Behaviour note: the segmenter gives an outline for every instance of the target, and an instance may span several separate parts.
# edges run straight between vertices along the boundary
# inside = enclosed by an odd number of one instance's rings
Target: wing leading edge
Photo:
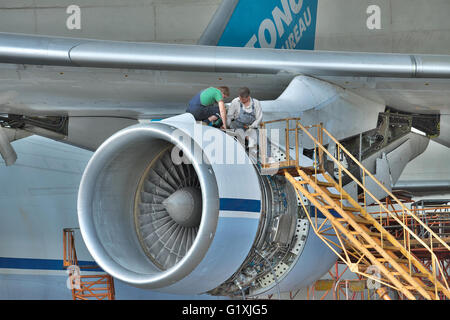
[[[99,68],[161,70],[185,72],[208,72],[212,74],[249,74],[278,75],[272,83],[282,76],[294,76],[301,74],[317,77],[381,104],[407,112],[421,114],[425,113],[440,114],[440,134],[434,140],[450,147],[450,107],[448,98],[450,94],[450,55],[422,55],[338,52],[223,47],[195,45],[144,43],[92,40],[4,33],[0,33],[0,63]]]
[[[295,74],[304,74],[316,76],[345,76],[411,78],[450,78],[450,55],[422,55],[312,51],[200,46],[194,45],[144,43],[95,40],[0,33],[0,63],[70,66],[78,67],[119,68],[233,73],[275,74],[285,72]]]

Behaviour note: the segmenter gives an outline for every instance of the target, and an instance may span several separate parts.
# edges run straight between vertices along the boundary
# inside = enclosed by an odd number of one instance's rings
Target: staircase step
[[[394,251],[401,251],[401,248],[394,246],[383,246],[381,247],[385,250]]]
[[[338,205],[340,207],[345,211],[350,212],[360,212],[361,210],[362,209],[352,207],[342,206],[342,207]],[[332,206],[326,205],[328,206],[324,206],[325,209],[334,209],[334,207]]]
[[[329,196],[334,199],[347,199],[348,197],[349,196],[339,194],[335,194],[327,192],[328,196]]]
[[[321,169],[317,169],[313,167],[302,167],[299,169],[303,171],[307,174],[310,175],[321,174],[325,172],[325,171]]]
[[[421,278],[426,278],[427,276],[426,274],[422,273],[414,273],[410,274],[412,277]],[[401,274],[400,272],[396,271],[392,271],[391,273],[396,276],[400,276]]]
[[[430,292],[435,293],[435,289],[427,286],[421,286],[421,288],[428,292]],[[409,290],[413,290],[417,291],[417,289],[415,287],[411,286],[405,286],[405,288]],[[440,291],[438,287],[438,292]]]
[[[342,207],[345,211],[354,212],[360,212],[361,210],[361,208],[348,207],[344,206]]]
[[[320,186],[327,187],[334,187],[334,184],[329,182],[317,181],[316,184]]]
[[[373,224],[369,221],[363,218],[355,217],[352,219],[359,224],[364,224],[371,225]],[[344,218],[338,218],[340,219],[336,219],[340,222],[348,223],[347,222]]]
[[[381,249],[392,251],[400,251],[400,249],[394,246],[379,246],[383,248]],[[369,249],[376,249],[371,245],[365,245],[363,246]]]
[[[372,232],[368,231],[364,231],[364,233],[365,233],[372,237],[377,237],[381,236],[381,233]],[[349,233],[357,235],[361,235],[363,234],[357,231],[352,231]]]
[[[397,258],[391,258],[398,263],[400,263],[409,264],[409,260],[405,259]],[[388,260],[383,258],[382,258],[377,259],[381,262],[388,262]],[[412,261],[411,262],[412,264]]]
[[[329,197],[333,199],[340,200],[342,199],[343,200],[347,199],[347,196],[344,195],[343,194],[341,199],[341,195],[338,194],[326,193]],[[311,193],[311,196],[316,197],[321,196],[321,194],[319,193]]]

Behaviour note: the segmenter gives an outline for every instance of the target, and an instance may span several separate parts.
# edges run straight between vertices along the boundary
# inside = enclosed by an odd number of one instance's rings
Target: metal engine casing
[[[306,280],[295,284],[296,288],[304,286],[321,277],[336,259],[332,250],[324,251],[325,244],[308,240],[314,237],[312,230],[298,237],[299,225],[307,226],[306,218],[301,219],[295,193],[288,183],[279,181],[274,184],[283,185],[284,191],[290,194],[285,199],[287,206],[275,208],[281,203],[279,199],[274,202],[273,187],[268,186],[270,180],[260,176],[257,168],[248,157],[243,147],[232,137],[214,128],[196,123],[190,113],[157,122],[143,123],[123,129],[106,140],[97,150],[89,162],[83,175],[78,196],[78,212],[80,228],[85,243],[94,260],[110,275],[133,286],[177,294],[199,294],[207,292],[222,295],[238,295],[239,291],[223,289],[227,288],[226,282],[234,281],[253,255],[264,255],[263,250],[282,247],[285,253],[297,246],[297,253],[290,258],[284,273],[273,281],[262,282],[272,274],[268,269],[256,271],[255,278],[247,284],[245,294],[260,294],[283,284],[294,268],[298,273],[308,269]],[[201,189],[202,215],[195,238],[183,257],[168,269],[162,269],[155,265],[144,248],[136,230],[135,212],[137,195],[142,178],[154,160],[164,149],[177,147],[194,168]],[[310,262],[303,259],[304,266],[299,266],[301,251],[320,252],[323,268],[314,269]],[[270,264],[279,265],[284,254],[264,257],[264,261],[272,260]],[[222,139],[222,145],[213,139]],[[315,265],[317,259],[311,259]]]

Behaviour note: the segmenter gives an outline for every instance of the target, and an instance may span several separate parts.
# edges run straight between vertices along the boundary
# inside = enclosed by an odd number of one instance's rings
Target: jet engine
[[[93,155],[83,174],[78,197],[78,213],[81,232],[88,250],[102,269],[114,277],[133,286],[177,294],[197,294],[206,293],[223,296],[253,296],[265,293],[284,292],[309,285],[328,271],[336,259],[335,254],[315,235],[298,203],[298,198],[293,188],[284,177],[261,175],[258,167],[248,156],[243,146],[236,139],[220,130],[197,123],[189,113],[161,121],[143,123],[123,129],[106,140]]]

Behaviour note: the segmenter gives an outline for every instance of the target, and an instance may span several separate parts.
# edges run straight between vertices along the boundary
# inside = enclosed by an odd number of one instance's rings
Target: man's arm
[[[220,115],[222,119],[223,125],[223,129],[227,129],[227,114],[225,105],[223,100],[220,100],[218,103],[220,114]]]

